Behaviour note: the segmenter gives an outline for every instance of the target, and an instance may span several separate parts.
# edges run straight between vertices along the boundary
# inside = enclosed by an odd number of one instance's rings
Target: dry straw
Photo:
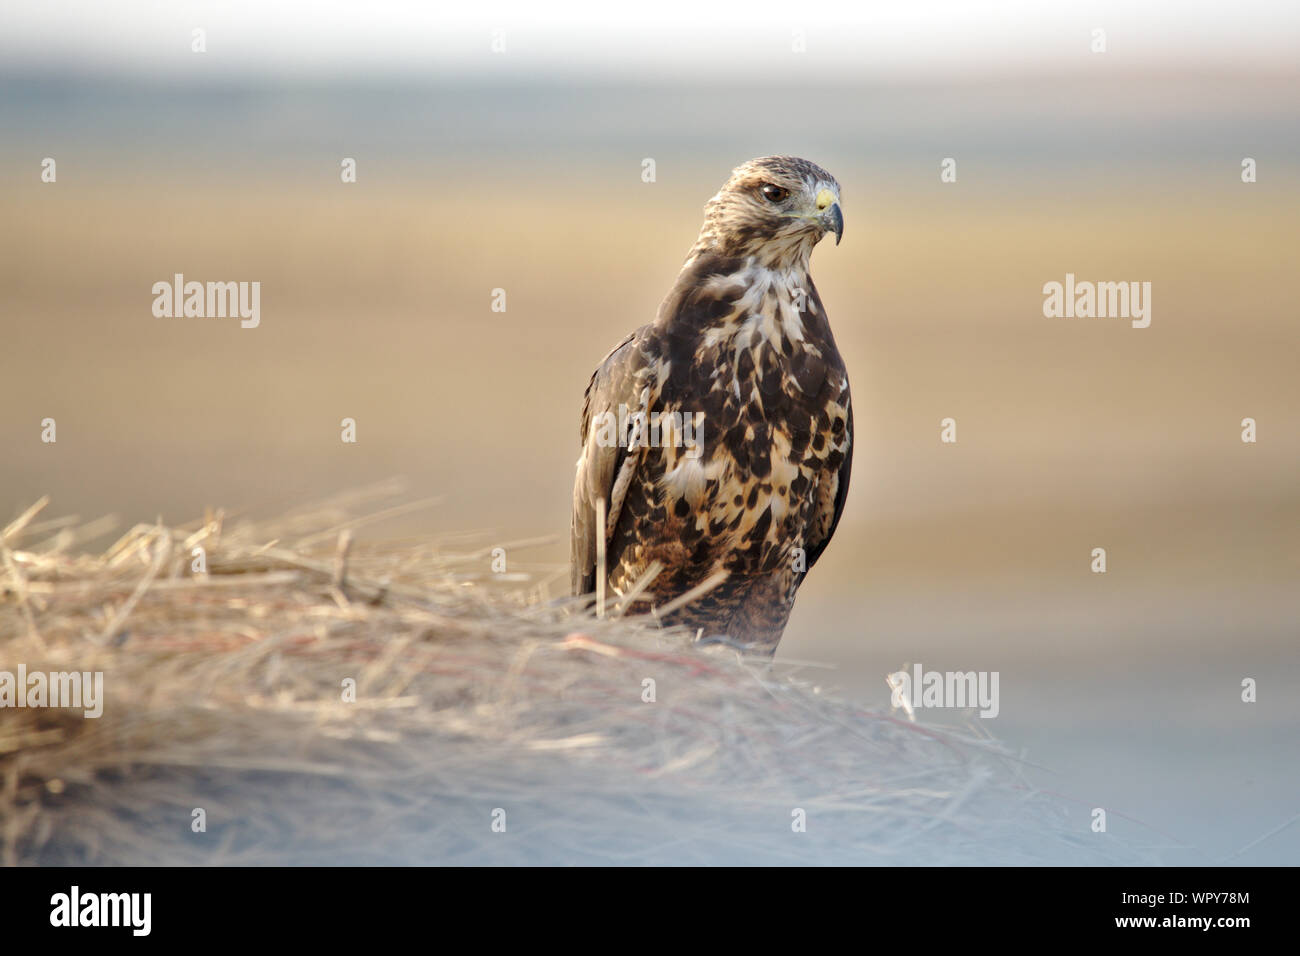
[[[190,526],[137,525],[98,554],[84,549],[105,534],[106,523],[43,518],[41,501],[5,528],[0,546],[0,670],[104,672],[104,716],[90,720],[74,709],[0,709],[0,860],[7,864],[557,864],[689,864],[1134,863],[1146,858],[1117,839],[1089,831],[1087,812],[1027,786],[1019,763],[974,729],[919,725],[828,698],[778,665],[740,658],[732,649],[693,647],[690,635],[620,615],[624,600],[613,594],[602,619],[568,601],[546,601],[543,575],[491,573],[491,547],[469,553],[443,542],[363,544],[353,538],[360,509],[391,489],[379,487],[263,522],[228,520],[218,512]],[[208,573],[193,574],[194,548],[203,548]],[[348,679],[355,681],[355,702],[343,700]],[[411,505],[369,516],[393,518]],[[199,809],[207,829],[194,832]]]

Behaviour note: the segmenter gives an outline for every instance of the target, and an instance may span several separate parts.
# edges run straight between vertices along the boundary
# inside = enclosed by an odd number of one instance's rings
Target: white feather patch
[[[660,483],[666,494],[675,500],[684,498],[691,507],[697,507],[703,497],[706,485],[706,476],[704,467],[700,460],[682,457],[674,468],[664,473]]]

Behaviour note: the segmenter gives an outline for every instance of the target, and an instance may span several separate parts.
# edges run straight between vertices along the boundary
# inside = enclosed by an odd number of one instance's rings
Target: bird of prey
[[[572,519],[571,581],[573,593],[619,601],[625,613],[656,612],[665,623],[682,624],[760,653],[773,654],[787,623],[797,590],[828,544],[842,514],[850,476],[853,428],[848,377],[808,268],[814,245],[829,232],[839,244],[843,229],[839,184],[828,172],[805,159],[773,155],[741,164],[706,206],[703,227],[655,320],[627,336],[598,366],[585,392]]]

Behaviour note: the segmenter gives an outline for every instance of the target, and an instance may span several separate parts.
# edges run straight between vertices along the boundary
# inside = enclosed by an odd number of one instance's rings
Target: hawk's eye
[[[789,195],[789,190],[785,188],[772,184],[764,184],[761,188],[761,193],[769,202],[778,203],[784,201]]]

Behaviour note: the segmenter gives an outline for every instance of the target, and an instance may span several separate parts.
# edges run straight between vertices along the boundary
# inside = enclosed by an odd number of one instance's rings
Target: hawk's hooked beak
[[[817,195],[817,209],[821,213],[820,222],[824,229],[829,232],[834,232],[837,246],[842,236],[844,225],[843,214],[834,193],[827,189],[823,189]]]

